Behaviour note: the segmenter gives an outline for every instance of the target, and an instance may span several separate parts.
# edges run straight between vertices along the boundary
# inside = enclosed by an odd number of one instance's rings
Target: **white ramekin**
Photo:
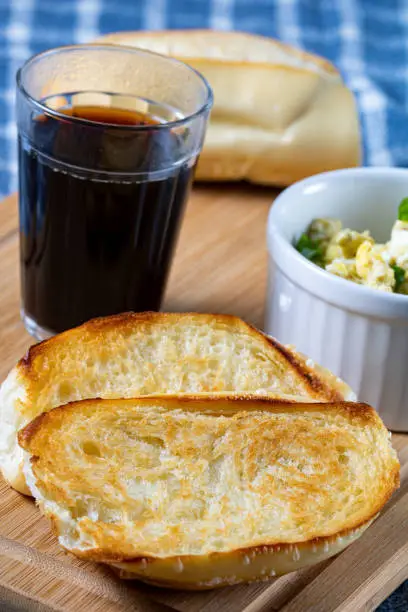
[[[408,431],[408,296],[380,292],[337,277],[319,268],[297,252],[292,243],[307,227],[311,220],[317,217],[330,217],[342,219],[344,226],[359,230],[369,229],[377,241],[386,242],[389,238],[401,199],[408,196],[408,170],[385,168],[361,168],[335,171],[317,175],[297,183],[282,192],[274,202],[269,213],[267,232],[269,267],[265,331],[285,344],[290,344],[346,381],[356,393],[359,400],[367,402],[376,408],[387,426],[394,431]]]

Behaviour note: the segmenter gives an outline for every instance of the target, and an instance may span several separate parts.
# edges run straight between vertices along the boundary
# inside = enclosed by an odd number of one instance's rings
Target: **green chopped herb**
[[[323,253],[321,248],[318,242],[311,239],[307,234],[303,233],[300,237],[295,246],[296,249],[305,257],[318,265],[322,264],[323,257]]]
[[[404,221],[408,221],[408,196],[401,201],[401,202],[399,206],[398,215],[398,220]]]
[[[396,293],[405,280],[405,277],[406,273],[404,269],[396,265],[391,266],[394,272],[395,282],[395,287],[394,289]]]

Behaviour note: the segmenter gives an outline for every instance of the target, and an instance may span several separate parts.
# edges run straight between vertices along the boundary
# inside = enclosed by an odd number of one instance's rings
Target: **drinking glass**
[[[82,323],[90,318],[128,311],[160,310],[175,246],[196,163],[202,147],[209,113],[212,105],[212,92],[206,80],[196,71],[180,61],[140,49],[106,45],[77,45],[50,50],[30,58],[17,73],[17,120],[18,124],[21,314],[27,330],[39,340]]]

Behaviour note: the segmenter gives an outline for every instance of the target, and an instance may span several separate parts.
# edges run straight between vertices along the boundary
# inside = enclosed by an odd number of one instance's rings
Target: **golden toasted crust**
[[[66,419],[69,413],[84,412],[102,407],[102,412],[108,411],[110,407],[114,409],[118,406],[134,408],[138,407],[142,408],[163,407],[168,411],[181,409],[188,413],[202,413],[214,416],[224,416],[231,417],[241,412],[259,411],[273,413],[281,413],[288,410],[292,413],[311,414],[321,413],[324,417],[332,414],[341,415],[349,421],[362,426],[372,426],[386,431],[378,413],[368,404],[361,402],[350,402],[342,401],[322,403],[314,403],[300,402],[295,399],[287,398],[272,398],[268,396],[224,394],[205,394],[195,395],[189,394],[177,395],[167,394],[125,399],[105,400],[97,398],[73,402],[56,407],[48,412],[40,414],[18,432],[18,442],[26,451],[39,441],[35,439],[44,427],[53,427],[54,422],[60,423]]]
[[[213,578],[222,578],[222,583],[262,578],[264,569],[277,574],[292,570],[302,558],[302,546],[308,544],[309,553],[315,546],[321,555],[333,554],[359,534],[382,508],[399,482],[399,465],[387,431],[375,410],[365,404],[347,403],[310,404],[256,397],[166,396],[121,400],[90,400],[72,403],[42,414],[19,433],[19,442],[32,458],[26,465],[28,481],[44,513],[52,519],[61,544],[77,556],[109,563],[147,579],[168,584],[179,579],[184,586],[200,588],[213,585]],[[292,551],[295,557],[285,562],[286,551]],[[313,562],[313,556],[305,555],[303,563]]]
[[[282,345],[271,337],[266,337],[269,343],[284,356],[290,366],[298,373],[300,377],[304,378],[311,392],[311,395],[329,401],[340,401],[344,398],[335,386],[329,386],[328,379],[324,376],[319,376],[318,372],[307,366],[306,361],[294,352]]]
[[[4,477],[19,491],[29,494],[22,472],[22,453],[16,442],[16,432],[40,413],[71,401],[97,397],[109,398],[166,393],[258,393],[276,396],[295,396],[302,400],[336,401],[347,397],[345,386],[321,373],[293,351],[285,348],[241,320],[234,316],[187,313],[180,314],[150,313],[127,313],[119,315],[96,319],[31,347],[24,357],[11,372],[0,389],[0,464]]]
[[[187,325],[191,323],[202,326],[217,324],[224,325],[230,333],[245,333],[250,338],[256,339],[267,350],[272,346],[274,356],[280,354],[282,361],[291,372],[302,388],[301,392],[307,397],[331,401],[342,400],[343,396],[337,389],[329,386],[324,377],[320,377],[313,369],[307,366],[305,360],[300,358],[293,352],[286,348],[274,339],[263,334],[254,327],[235,316],[222,314],[174,313],[158,313],[154,312],[136,313],[129,312],[107,317],[96,318],[74,329],[60,334],[30,347],[26,354],[17,365],[23,376],[35,382],[40,380],[44,360],[64,347],[67,339],[71,344],[71,339],[80,341],[81,336],[91,337],[95,344],[100,340],[105,340],[106,334],[111,331],[115,334],[119,333],[125,336],[134,332],[139,325],[143,325],[143,334],[148,334],[151,328],[156,333],[156,326],[164,324],[170,327],[179,323]],[[209,392],[216,389],[206,388],[202,391]],[[292,389],[293,395],[300,389]]]

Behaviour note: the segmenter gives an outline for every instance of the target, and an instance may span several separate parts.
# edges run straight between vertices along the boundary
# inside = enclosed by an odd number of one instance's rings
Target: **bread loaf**
[[[332,64],[318,56],[302,52],[269,38],[238,32],[225,32],[206,30],[188,30],[184,31],[134,32],[113,33],[101,38],[95,42],[139,47],[175,57],[188,63],[206,77],[214,92],[214,105],[196,175],[196,179],[216,181],[245,180],[260,184],[284,186],[307,176],[323,171],[359,165],[361,156],[358,117],[353,96]]]
[[[357,538],[375,517],[399,483],[399,465],[387,431],[377,413],[367,405],[347,402],[306,404],[253,397],[211,397],[165,396],[122,400],[92,400],[76,402],[42,414],[19,433],[19,441],[26,452],[25,466],[27,481],[43,513],[51,519],[62,547],[80,557],[110,564],[128,577],[138,578],[161,586],[196,589],[268,578],[326,559]]]
[[[130,397],[157,393],[250,392],[268,393],[279,396],[298,396],[307,400],[334,400],[354,397],[347,385],[326,371],[317,370],[303,358],[235,317],[223,315],[143,313],[138,315],[129,313],[94,320],[32,347],[13,369],[0,389],[0,467],[6,480],[19,491],[28,494],[22,469],[22,454],[16,440],[17,431],[40,413],[62,404],[76,400],[98,397]]]

